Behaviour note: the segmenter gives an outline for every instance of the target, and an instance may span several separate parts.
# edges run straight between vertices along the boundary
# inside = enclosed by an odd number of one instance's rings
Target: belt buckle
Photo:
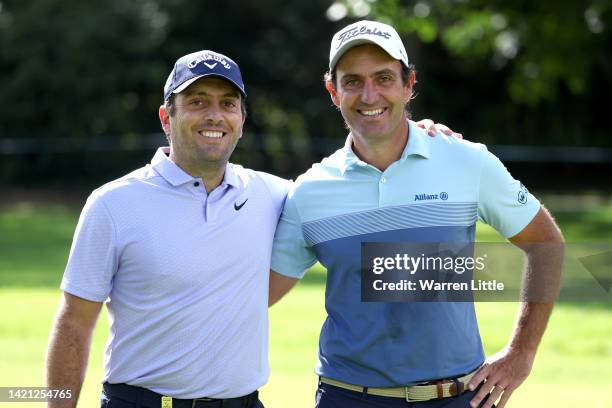
[[[412,388],[408,386],[405,386],[404,388],[405,394],[405,398],[406,402],[410,403],[417,402],[417,400],[413,400],[409,398],[410,394],[409,388]]]

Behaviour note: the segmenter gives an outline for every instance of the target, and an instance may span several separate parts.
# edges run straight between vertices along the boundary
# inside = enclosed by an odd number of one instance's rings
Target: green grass
[[[0,386],[40,386],[44,384],[44,355],[48,334],[61,293],[58,288],[80,209],[73,207],[20,204],[0,209],[0,360]],[[602,303],[562,303],[557,306],[538,354],[532,374],[511,400],[509,407],[534,407],[544,405],[559,407],[605,407],[610,405],[604,391],[612,381],[612,302]],[[312,371],[316,360],[318,334],[325,315],[323,306],[324,292],[324,271],[316,267],[281,303],[271,309],[270,340],[272,374],[269,384],[262,389],[262,397],[268,408],[286,407],[297,408],[312,407],[316,378]],[[569,241],[612,241],[612,206],[602,205],[584,212],[554,212]],[[477,307],[479,323],[487,354],[493,353],[504,345],[512,328],[517,305],[513,303],[479,303]],[[103,349],[107,333],[106,319],[104,313],[95,331],[89,366],[79,407],[96,407],[99,396]],[[496,232],[479,225],[478,237],[486,241],[499,240]],[[25,407],[21,404],[0,403],[0,406]],[[27,407],[44,406],[31,402]]]

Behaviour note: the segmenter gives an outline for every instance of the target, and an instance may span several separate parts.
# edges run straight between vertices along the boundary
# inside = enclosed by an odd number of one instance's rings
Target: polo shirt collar
[[[224,180],[223,178],[222,184],[226,184],[231,186],[234,187],[239,187],[240,183],[238,175],[235,173],[234,169],[234,165],[228,162],[225,169],[224,176]]]
[[[400,158],[400,161],[404,161],[408,156],[417,155],[427,159],[431,158],[431,137],[427,134],[426,130],[417,126],[415,122],[408,120],[409,130],[409,139]]]
[[[409,135],[408,142],[405,147],[399,160],[401,162],[405,161],[409,155],[417,155],[427,159],[429,159],[431,155],[430,144],[430,138],[424,129],[418,127],[415,122],[408,120],[409,130]],[[354,152],[352,149],[352,134],[349,133],[342,150],[343,156],[340,165],[340,171],[343,174],[349,169],[357,165],[361,160]]]
[[[169,147],[159,147],[151,161],[151,165],[155,171],[159,174],[170,184],[175,187],[192,182],[197,179],[188,174],[175,163],[169,159],[170,149]],[[226,184],[235,187],[239,187],[239,179],[235,172],[231,163],[227,163],[221,185]]]
[[[356,155],[352,149],[352,133],[349,133],[346,139],[344,146],[342,150],[342,159],[340,165],[340,170],[343,175],[349,168],[350,168],[356,165],[356,164],[362,160]]]

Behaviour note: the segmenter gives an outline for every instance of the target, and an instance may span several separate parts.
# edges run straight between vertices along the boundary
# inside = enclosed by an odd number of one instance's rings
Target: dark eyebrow
[[[395,74],[397,73],[390,69],[383,69],[383,70],[375,72],[374,76],[375,75],[381,75],[386,74],[397,75]]]
[[[350,79],[353,78],[358,78],[361,76],[357,74],[348,73],[343,75],[338,79],[343,80],[344,80],[348,78]]]
[[[391,69],[385,68],[385,69],[378,71],[374,72],[371,76],[388,75],[393,75],[393,76],[397,75],[397,73]],[[338,79],[343,80],[344,80],[348,78],[357,78],[361,77],[361,75],[352,73],[346,73],[340,78]]]
[[[209,96],[209,94],[202,90],[197,91],[185,92],[185,97],[189,97],[197,95],[198,96]],[[225,97],[240,98],[240,94],[236,91],[232,91],[222,95],[222,97]]]

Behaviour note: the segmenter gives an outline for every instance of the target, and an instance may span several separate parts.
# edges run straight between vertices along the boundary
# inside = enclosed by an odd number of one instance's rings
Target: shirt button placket
[[[386,176],[382,175],[379,181],[379,202],[378,204],[379,208],[383,206],[384,204],[384,187],[386,186],[386,182],[387,182]]]
[[[203,214],[204,222],[208,222],[209,211],[207,207],[208,207],[208,195],[206,191],[202,191],[203,189],[203,183],[198,180],[194,180],[192,183],[194,190],[195,195],[202,200],[203,206],[203,210],[202,208]]]

